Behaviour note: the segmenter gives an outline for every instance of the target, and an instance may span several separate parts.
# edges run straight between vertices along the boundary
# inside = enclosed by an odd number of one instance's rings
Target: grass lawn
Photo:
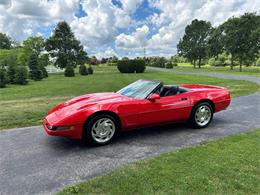
[[[95,92],[115,91],[132,82],[138,79],[154,79],[161,80],[168,84],[193,83],[198,83],[224,86],[230,89],[232,97],[249,94],[259,90],[259,85],[250,82],[225,79],[221,79],[210,77],[198,76],[182,75],[178,74],[149,71],[142,74],[122,74],[117,71],[115,67],[104,66],[96,68],[95,69],[94,75],[83,76],[77,75],[71,78],[65,78],[62,73],[58,74],[50,74],[48,78],[41,81],[30,81],[27,86],[10,85],[6,88],[0,89],[0,129],[37,125],[41,124],[44,116],[52,107],[61,102],[76,96],[88,93]]]
[[[260,128],[250,132],[234,136],[227,137],[219,140],[210,142],[199,146],[181,149],[174,152],[164,154],[148,160],[144,160],[117,170],[103,176],[97,177],[88,181],[75,186],[68,187],[59,193],[60,195],[65,194],[156,194],[259,194],[260,190],[260,171],[259,167],[260,163]]]
[[[260,77],[260,67],[255,67],[257,66],[251,67],[242,67],[242,72],[239,72],[239,66],[235,66],[234,69],[235,70],[230,70],[230,68],[229,66],[225,67],[215,67],[208,65],[201,66],[201,69],[197,68],[195,69],[192,67],[194,66],[189,63],[179,63],[177,67],[174,67],[174,69],[178,70],[189,71],[206,72],[211,72],[227,74],[237,74],[242,75],[255,76]]]

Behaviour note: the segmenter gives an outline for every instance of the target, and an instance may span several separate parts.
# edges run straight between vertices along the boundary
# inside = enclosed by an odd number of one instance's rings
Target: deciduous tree
[[[198,20],[196,19],[192,21],[192,23],[185,28],[185,33],[183,37],[179,42],[177,46],[178,50],[178,53],[182,56],[186,57],[190,61],[194,64],[194,68],[196,68],[196,61],[198,60],[199,69],[200,68],[202,60],[207,57],[207,55],[208,41],[211,30],[211,26],[210,22],[202,21],[204,20]]]

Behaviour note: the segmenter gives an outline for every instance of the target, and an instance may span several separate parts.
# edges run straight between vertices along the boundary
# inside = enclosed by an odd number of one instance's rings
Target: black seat
[[[169,88],[163,95],[164,96],[170,96],[178,94],[179,90],[179,87],[177,86],[173,86]]]

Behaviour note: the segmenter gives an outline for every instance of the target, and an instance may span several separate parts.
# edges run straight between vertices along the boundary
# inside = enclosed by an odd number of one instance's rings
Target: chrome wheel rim
[[[208,124],[210,122],[212,114],[211,111],[212,110],[208,107],[210,106],[204,105],[200,106],[196,111],[195,115],[195,119],[196,123],[200,126],[204,126]]]
[[[91,132],[93,138],[96,142],[100,143],[104,143],[110,140],[113,136],[115,132],[115,125],[113,121],[111,119],[107,118],[102,118],[98,120],[97,120],[92,127]]]

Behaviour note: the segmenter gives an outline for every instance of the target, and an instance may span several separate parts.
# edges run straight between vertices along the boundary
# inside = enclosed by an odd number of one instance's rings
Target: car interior
[[[158,86],[154,92],[155,93],[156,93],[162,97],[171,96],[179,94],[185,93],[191,90],[181,87],[180,87],[176,85],[164,85],[162,84]]]

